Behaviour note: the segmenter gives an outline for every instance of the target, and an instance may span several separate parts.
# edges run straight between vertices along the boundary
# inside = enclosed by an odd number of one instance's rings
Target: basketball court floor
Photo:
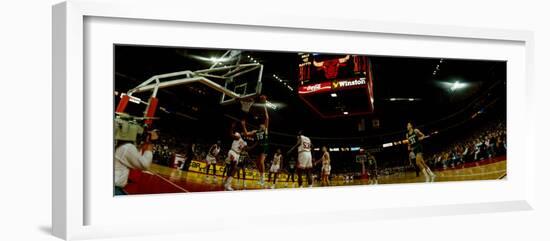
[[[215,179],[210,175],[208,176],[201,172],[189,171],[183,171],[174,168],[153,164],[150,171],[142,173],[127,185],[125,189],[129,194],[147,194],[172,193],[223,191],[221,172]],[[437,170],[434,182],[483,180],[497,180],[506,178],[506,166],[507,162],[504,157],[471,163],[463,166],[458,166],[454,168],[442,169]],[[392,173],[391,175],[379,175],[378,184],[413,183],[424,185],[424,178],[421,174],[418,178],[414,171]],[[257,179],[252,180],[250,179],[244,180],[235,178],[233,181],[233,187],[236,191],[243,190],[271,189],[271,183],[266,183],[263,187],[259,185]],[[344,178],[338,175],[332,175],[331,186],[371,185],[367,178],[362,179],[344,180]],[[274,189],[298,187],[297,180],[297,176],[295,176],[296,182],[286,182],[286,176],[284,173],[277,181]],[[316,180],[312,186],[319,187],[321,183]]]

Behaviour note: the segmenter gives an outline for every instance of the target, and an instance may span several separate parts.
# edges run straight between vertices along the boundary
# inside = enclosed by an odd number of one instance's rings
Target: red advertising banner
[[[321,82],[323,83],[309,84],[311,85],[300,86],[298,89],[298,93],[301,94],[319,93],[326,92],[332,90],[332,82]]]

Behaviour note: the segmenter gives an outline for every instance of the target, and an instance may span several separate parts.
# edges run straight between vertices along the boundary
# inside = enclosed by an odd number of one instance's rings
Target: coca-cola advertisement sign
[[[332,83],[330,82],[322,82],[324,83],[310,84],[312,85],[300,86],[297,93],[302,94],[316,93],[330,91],[332,88]]]

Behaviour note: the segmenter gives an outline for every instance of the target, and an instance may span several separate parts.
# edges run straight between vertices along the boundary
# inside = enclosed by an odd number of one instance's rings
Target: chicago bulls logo
[[[333,79],[337,77],[339,69],[342,66],[346,66],[349,59],[350,59],[350,55],[346,55],[346,56],[342,58],[332,59],[327,60],[318,62],[314,60],[313,59],[313,64],[316,68],[321,69],[324,71],[325,78],[328,79]]]

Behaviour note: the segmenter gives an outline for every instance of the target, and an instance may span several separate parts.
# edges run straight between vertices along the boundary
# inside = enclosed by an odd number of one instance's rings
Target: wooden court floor
[[[222,177],[220,175],[215,179],[210,176],[208,177],[203,173],[188,171],[183,171],[159,165],[153,164],[149,173],[145,173],[136,183],[129,184],[126,189],[129,194],[149,194],[160,193],[193,192],[223,191]],[[437,176],[434,181],[436,182],[459,181],[484,180],[494,180],[506,178],[506,160],[499,160],[491,162],[478,163],[464,167],[458,167],[453,169],[439,170],[435,172]],[[410,171],[380,176],[378,180],[378,185],[384,184],[407,183],[423,183],[424,181],[422,174],[417,178],[414,171]],[[263,187],[259,185],[257,180],[241,180],[234,178],[232,187],[236,190],[243,190],[266,189],[271,188],[271,183],[267,184]],[[369,185],[368,179],[358,179],[347,181],[337,177],[332,177],[331,186]],[[286,178],[279,178],[275,186],[276,189],[283,188],[297,188],[297,176],[295,176],[295,183],[290,182],[286,182]],[[315,187],[320,186],[320,183],[316,181],[313,186]]]

